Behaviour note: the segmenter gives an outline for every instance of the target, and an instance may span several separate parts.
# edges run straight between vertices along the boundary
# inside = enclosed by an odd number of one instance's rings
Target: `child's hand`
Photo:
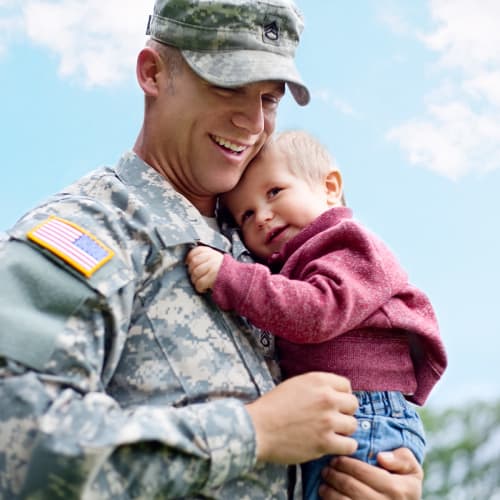
[[[195,288],[200,294],[212,288],[215,281],[223,260],[223,254],[220,252],[206,246],[198,246],[189,252],[186,258],[186,262],[191,280]]]

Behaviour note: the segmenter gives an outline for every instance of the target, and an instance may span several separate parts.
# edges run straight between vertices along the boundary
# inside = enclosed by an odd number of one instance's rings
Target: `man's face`
[[[235,189],[223,196],[223,202],[230,212],[241,229],[245,244],[252,253],[262,259],[267,259],[275,252],[280,251],[284,244],[296,235],[316,218],[331,207],[328,198],[326,184],[319,182],[312,184],[290,172],[287,166],[288,159],[285,153],[274,147],[264,150],[261,154],[249,167],[241,181]]]
[[[199,77],[182,61],[181,70],[174,75],[174,81],[166,82],[158,97],[156,128],[162,135],[159,141],[163,157],[162,164],[168,165],[167,176],[177,189],[196,205],[198,200],[213,197],[234,187],[248,164],[274,130],[278,104],[284,93],[284,82],[260,82],[233,89],[222,88],[210,84]]]

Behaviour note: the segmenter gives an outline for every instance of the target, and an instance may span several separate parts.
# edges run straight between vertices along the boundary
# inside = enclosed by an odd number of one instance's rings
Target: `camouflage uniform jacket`
[[[0,257],[0,498],[66,499],[126,499],[201,498],[254,499],[286,497],[286,467],[256,463],[254,429],[244,405],[274,387],[271,339],[264,334],[256,335],[244,320],[218,310],[208,297],[195,294],[187,276],[184,259],[191,245],[201,242],[242,257],[244,248],[212,230],[197,210],[162,177],[132,153],[125,154],[116,167],[96,170],[20,219],[1,245]],[[114,252],[114,256],[88,277],[50,248],[28,239],[27,233],[53,215],[71,223]]]

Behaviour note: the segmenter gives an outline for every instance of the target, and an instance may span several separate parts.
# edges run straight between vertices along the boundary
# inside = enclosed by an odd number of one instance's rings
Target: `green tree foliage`
[[[482,401],[470,403],[463,407],[438,410],[424,408],[420,411],[426,430],[428,450],[424,465],[425,478],[423,499],[428,500],[500,500],[500,401],[491,403]]]

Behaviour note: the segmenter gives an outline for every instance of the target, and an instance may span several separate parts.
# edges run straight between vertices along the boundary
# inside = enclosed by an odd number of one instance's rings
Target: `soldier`
[[[254,334],[245,319],[219,311],[209,299],[194,293],[183,262],[191,245],[201,242],[242,259],[247,255],[241,243],[220,233],[213,218],[217,194],[233,188],[247,165],[274,130],[277,107],[287,86],[298,103],[305,105],[310,96],[295,67],[294,56],[303,22],[294,5],[288,0],[158,0],[148,24],[150,39],[138,56],[137,79],[145,95],[144,123],[132,151],[125,153],[115,167],[97,169],[31,211],[10,230],[0,250],[0,498],[72,499],[191,498],[250,499],[287,498],[287,465],[329,453],[346,454],[353,452],[356,402],[347,380],[332,374],[312,373],[276,385],[277,379],[270,336]],[[420,498],[422,471],[404,449],[381,461],[392,473],[342,458],[325,474],[329,485],[324,498],[345,494],[351,498]]]

